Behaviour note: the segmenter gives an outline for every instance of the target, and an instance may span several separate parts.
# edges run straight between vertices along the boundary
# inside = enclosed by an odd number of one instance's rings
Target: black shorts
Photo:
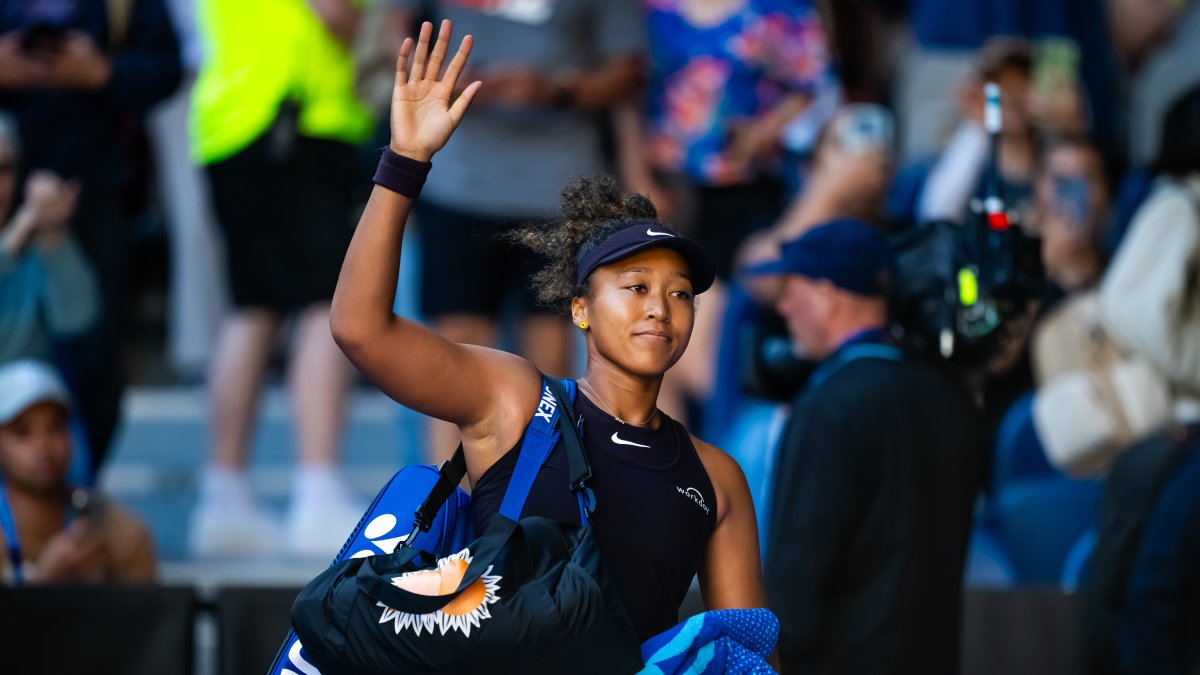
[[[352,213],[353,190],[358,179],[352,146],[336,141],[299,137],[287,162],[273,158],[265,135],[231,158],[207,167],[215,209],[225,241],[229,279],[235,307],[264,308],[283,313],[331,300],[342,263],[353,232]]]
[[[462,212],[425,200],[417,200],[414,211],[418,229],[421,258],[420,301],[422,314],[429,319],[452,314],[468,314],[497,317],[505,300],[512,294],[516,293],[523,313],[554,313],[554,309],[539,304],[531,284],[532,276],[542,269],[547,260],[528,249],[505,241],[503,236],[515,229],[545,221],[538,218],[495,218]]]

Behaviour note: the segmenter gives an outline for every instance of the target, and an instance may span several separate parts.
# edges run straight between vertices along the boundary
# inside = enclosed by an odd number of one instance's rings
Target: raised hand
[[[452,23],[448,20],[443,20],[431,53],[429,47],[432,25],[428,22],[423,23],[416,43],[407,37],[401,47],[392,99],[391,120],[391,149],[398,154],[420,161],[428,161],[436,151],[443,147],[453,133],[482,83],[477,81],[470,84],[451,102],[457,80],[463,69],[473,43],[472,35],[465,36],[443,75],[439,77],[450,42]]]

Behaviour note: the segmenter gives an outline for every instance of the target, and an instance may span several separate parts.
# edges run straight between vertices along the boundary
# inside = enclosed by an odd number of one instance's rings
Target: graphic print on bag
[[[491,617],[489,606],[498,601],[500,575],[491,575],[492,569],[490,565],[483,575],[449,603],[437,611],[427,614],[414,614],[395,610],[380,602],[375,604],[384,610],[379,621],[381,625],[392,621],[396,635],[406,628],[411,628],[418,637],[424,631],[432,634],[437,627],[441,635],[456,629],[469,638],[472,627],[478,627],[482,621]],[[409,592],[429,596],[443,595],[453,592],[461,582],[472,560],[469,548],[438,560],[436,569],[424,570],[402,574],[392,579],[393,585]]]

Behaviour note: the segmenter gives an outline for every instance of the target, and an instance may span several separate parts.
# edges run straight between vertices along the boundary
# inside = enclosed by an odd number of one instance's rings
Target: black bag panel
[[[323,573],[301,592],[293,608],[293,624],[310,660],[325,673],[371,674],[378,672],[544,672],[623,673],[641,669],[640,650],[636,635],[611,579],[604,572],[598,544],[591,528],[534,517],[515,522],[499,517],[472,546],[472,559],[456,591],[439,597],[416,594],[394,587],[390,579],[403,573],[435,569],[430,558],[408,548],[391,554],[343,561]],[[466,613],[477,618],[466,631],[459,620],[435,613],[478,581],[494,577],[496,602],[482,604]],[[436,612],[423,611],[432,605]]]

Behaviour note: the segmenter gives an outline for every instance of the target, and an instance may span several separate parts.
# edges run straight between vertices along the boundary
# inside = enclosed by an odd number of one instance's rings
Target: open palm
[[[436,151],[443,147],[459,123],[482,83],[473,81],[451,104],[451,97],[471,49],[473,38],[469,35],[464,37],[458,50],[440,78],[439,74],[449,47],[452,25],[450,21],[443,20],[431,53],[429,49],[432,24],[427,22],[422,25],[416,44],[410,37],[403,42],[397,62],[397,73],[392,97],[391,118],[391,147],[394,152],[421,161],[428,161]]]

